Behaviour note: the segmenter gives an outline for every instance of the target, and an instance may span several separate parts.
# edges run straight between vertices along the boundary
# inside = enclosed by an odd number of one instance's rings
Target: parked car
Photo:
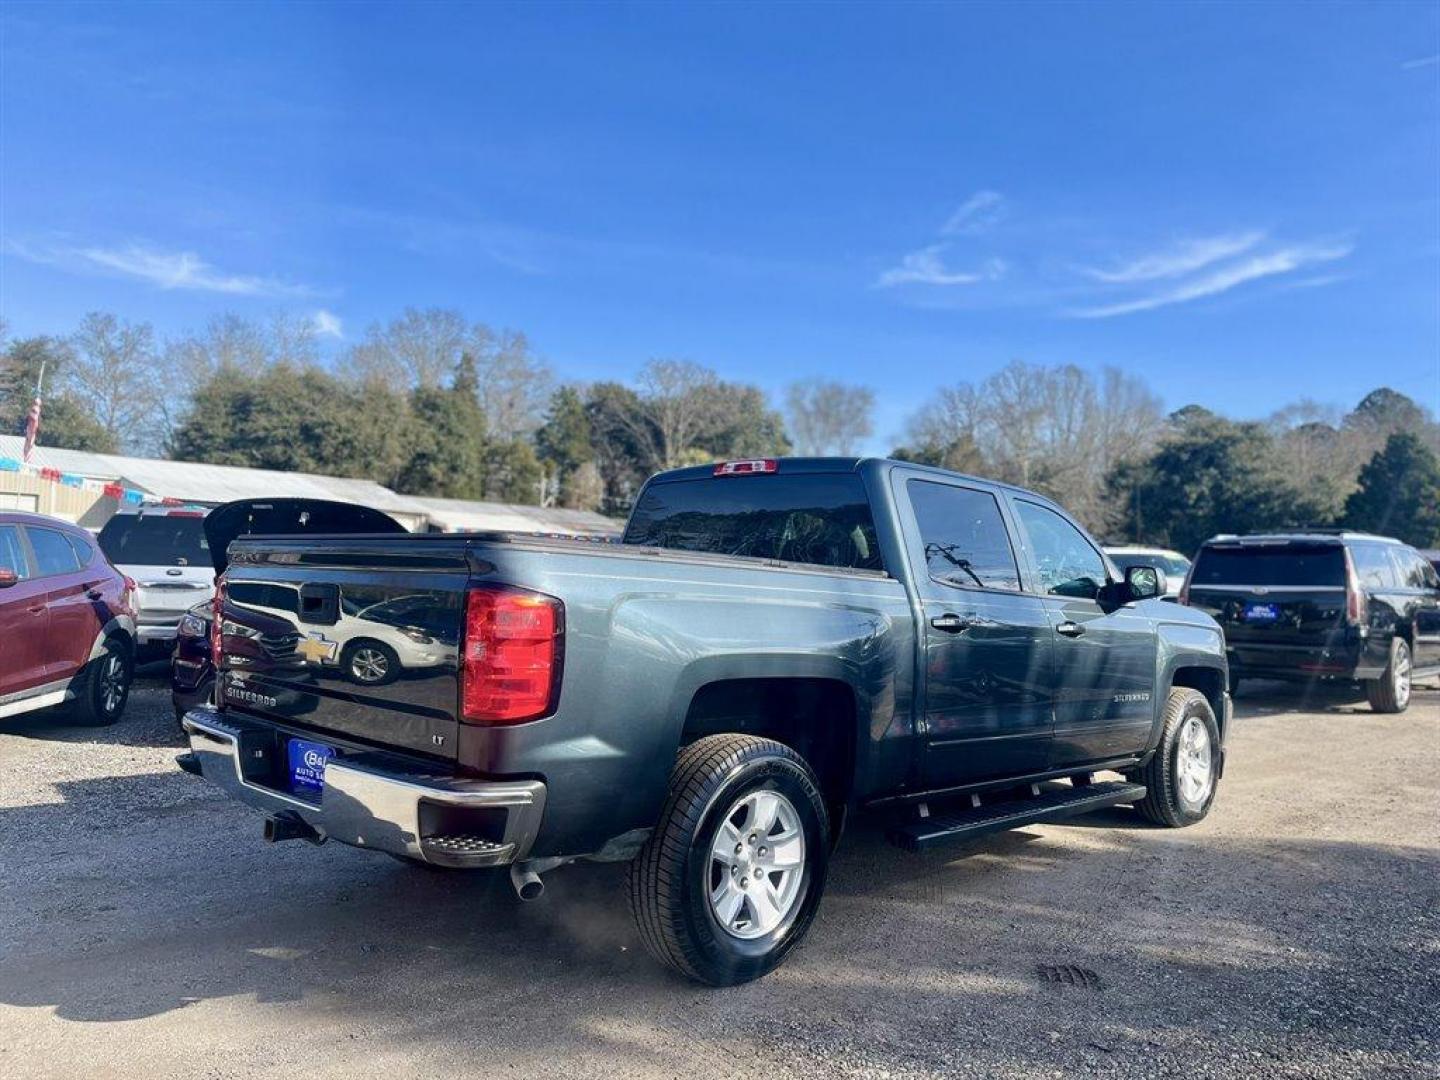
[[[237,537],[259,532],[269,535],[301,535],[319,529],[329,536],[350,532],[392,534],[405,532],[404,527],[387,515],[367,507],[321,500],[288,498],[242,500],[222,506],[201,528],[216,539],[213,547],[206,538],[205,551],[213,576],[224,571],[226,546]],[[179,621],[172,659],[172,700],[178,721],[189,709],[212,703],[215,671],[212,655],[211,632],[214,604],[213,596],[191,607]],[[262,627],[273,635],[282,635],[292,626],[299,602],[298,595],[280,615],[285,616],[278,624]],[[292,654],[301,637],[296,633],[290,643]],[[249,622],[259,625],[257,618]]]
[[[1114,562],[1120,565],[1146,565],[1162,571],[1165,576],[1166,587],[1163,594],[1166,599],[1176,599],[1190,568],[1190,560],[1180,553],[1169,549],[1132,545],[1107,545],[1104,549]]]
[[[1440,549],[1427,549],[1420,552],[1423,558],[1440,574]]]
[[[167,649],[176,637],[179,621],[200,598],[213,595],[214,572],[206,545],[203,526],[205,510],[178,508],[146,508],[130,510],[124,508],[111,517],[98,533],[98,543],[111,563],[137,583],[137,642],[142,649],[154,645]]]
[[[132,582],[110,565],[86,530],[53,518],[25,512],[0,512],[0,718],[64,704],[71,718],[85,725],[111,725],[122,716],[130,688],[136,633]]]
[[[191,749],[178,763],[266,814],[267,839],[329,839],[421,863],[462,868],[507,866],[520,898],[539,896],[542,873],[578,859],[630,862],[628,892],[641,937],[654,955],[693,979],[733,985],[769,972],[804,937],[823,895],[829,851],[851,813],[884,814],[892,841],[908,850],[1120,804],[1136,804],[1146,819],[1173,828],[1202,820],[1213,806],[1230,716],[1223,637],[1210,616],[1159,600],[1159,574],[1148,565],[1117,571],[1095,542],[1054,502],[1020,489],[907,463],[861,459],[743,461],[662,473],[645,484],[619,546],[504,534],[210,538],[212,553],[229,552],[219,591],[217,707],[185,713]],[[251,582],[286,582],[300,593],[292,632],[307,642],[331,637],[347,589],[427,597],[461,645],[459,667],[436,666],[384,687],[332,686],[320,652],[285,651],[258,619],[275,619],[233,600]]]
[[[1215,537],[1202,545],[1181,601],[1212,615],[1225,629],[1232,695],[1242,679],[1252,677],[1302,681],[1363,682],[1370,705],[1378,712],[1401,712],[1409,705],[1413,680],[1440,674],[1440,582],[1435,569],[1415,549],[1389,538],[1364,533],[1309,531],[1295,533]]]

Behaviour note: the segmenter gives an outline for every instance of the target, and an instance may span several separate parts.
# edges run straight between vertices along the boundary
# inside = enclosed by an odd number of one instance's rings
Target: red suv
[[[91,536],[82,528],[35,513],[0,512],[0,695],[0,718],[68,702],[73,718],[83,724],[108,725],[119,719],[128,696],[133,668],[135,621],[131,582],[111,566]]]

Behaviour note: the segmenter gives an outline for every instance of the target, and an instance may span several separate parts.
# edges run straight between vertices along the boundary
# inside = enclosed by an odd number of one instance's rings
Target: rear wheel
[[[122,640],[111,638],[106,640],[97,656],[88,662],[72,686],[73,698],[68,705],[68,715],[75,723],[85,726],[111,726],[120,719],[127,701],[133,673],[133,654]]]
[[[1216,793],[1220,740],[1217,722],[1208,700],[1196,690],[1176,686],[1170,690],[1164,710],[1164,724],[1159,747],[1144,768],[1127,773],[1128,780],[1146,785],[1147,795],[1138,805],[1140,812],[1152,822],[1170,827],[1181,827],[1196,823],[1208,815]]]
[[[653,956],[687,976],[712,985],[732,985],[756,979],[776,967],[802,939],[814,917],[824,888],[830,844],[827,810],[817,780],[806,762],[794,750],[772,740],[733,734],[706,737],[683,749],[672,773],[669,796],[656,830],[628,870],[630,903],[642,939]]]
[[[1379,713],[1399,713],[1405,711],[1410,701],[1412,686],[1412,660],[1408,644],[1404,639],[1397,637],[1392,641],[1387,668],[1380,678],[1367,681],[1365,685],[1368,700],[1373,710]]]

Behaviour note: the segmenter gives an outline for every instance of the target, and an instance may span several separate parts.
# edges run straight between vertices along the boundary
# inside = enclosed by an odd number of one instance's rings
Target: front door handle
[[[1082,636],[1085,632],[1084,627],[1072,620],[1067,620],[1055,626],[1056,632],[1064,636],[1075,638]]]
[[[961,633],[974,627],[985,625],[990,621],[976,613],[963,616],[953,612],[949,612],[935,617],[931,619],[931,626],[944,632],[955,634]]]
[[[92,588],[85,593],[86,597],[91,600],[98,600],[102,599],[104,594],[102,590],[98,588]]]

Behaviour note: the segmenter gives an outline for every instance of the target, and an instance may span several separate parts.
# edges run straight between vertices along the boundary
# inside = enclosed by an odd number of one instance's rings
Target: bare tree
[[[487,429],[494,438],[515,439],[531,435],[540,424],[553,387],[553,379],[549,368],[535,356],[525,335],[514,331],[493,332],[478,324],[472,329],[472,340],[479,379],[479,400],[487,420]]]
[[[816,378],[791,384],[787,389],[786,398],[790,430],[794,437],[797,452],[804,455],[850,455],[857,451],[859,443],[873,433],[874,392],[869,388]]]
[[[68,365],[66,390],[87,410],[122,450],[143,452],[158,450],[164,434],[158,411],[162,393],[162,379],[153,330],[148,323],[133,324],[119,320],[113,314],[94,312],[87,314],[71,340],[73,359]]]
[[[489,345],[491,332],[482,326],[471,326],[460,312],[452,309],[407,307],[402,314],[385,325],[373,324],[367,329],[365,338],[349,350],[345,361],[353,374],[362,381],[376,381],[393,389],[401,390],[413,387],[433,388],[443,385],[453,373],[463,352],[467,349],[478,352]]]
[[[1074,365],[1044,367],[1015,362],[977,384],[964,383],[943,389],[911,422],[908,438],[925,456],[949,467],[977,471],[1054,496],[1094,528],[1104,529],[1114,517],[1105,500],[1105,478],[1116,464],[1143,456],[1152,447],[1163,427],[1159,401],[1140,380],[1113,369],[1104,369],[1099,380]]]
[[[713,391],[719,384],[718,376],[711,370],[689,361],[672,359],[654,359],[647,364],[638,378],[638,408],[619,411],[614,418],[627,429],[644,456],[646,468],[650,471],[672,468],[684,463],[686,455],[711,425],[713,418]]]

